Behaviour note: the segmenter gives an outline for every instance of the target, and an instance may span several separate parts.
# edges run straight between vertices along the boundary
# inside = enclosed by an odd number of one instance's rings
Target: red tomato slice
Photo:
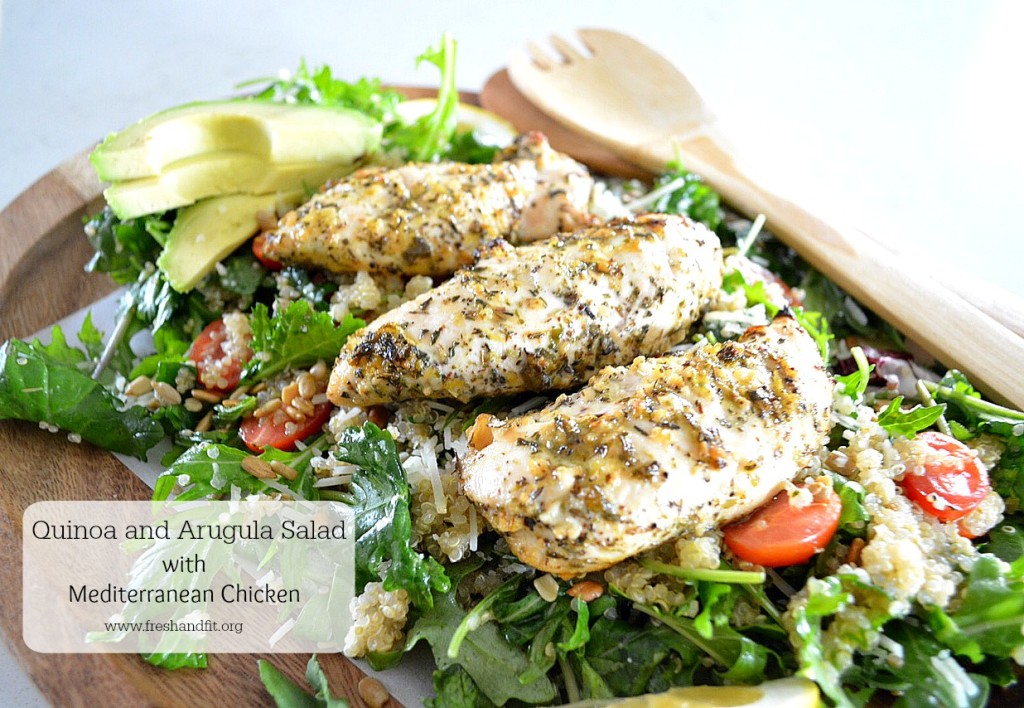
[[[240,358],[226,355],[224,348],[229,336],[222,318],[208,324],[196,339],[191,348],[189,358],[196,364],[199,382],[206,388],[227,393],[237,387],[245,361]]]
[[[742,560],[768,567],[788,566],[806,562],[816,553],[825,548],[837,529],[843,504],[838,494],[830,488],[816,494],[811,503],[806,506],[798,508],[792,505],[787,491],[779,494],[744,520],[724,527],[724,541],[731,551]]]
[[[957,520],[965,516],[978,506],[991,490],[987,473],[972,450],[962,443],[949,436],[933,431],[917,433],[917,439],[923,441],[934,453],[921,462],[919,468],[907,471],[900,483],[907,497],[913,501],[926,513],[944,522]]]
[[[265,251],[266,233],[262,232],[255,237],[252,243],[252,250],[254,255],[267,270],[274,271],[280,271],[283,267],[282,263],[266,255]]]
[[[294,450],[297,442],[318,433],[329,418],[332,410],[332,405],[327,402],[315,406],[312,415],[308,416],[304,422],[296,424],[295,429],[290,432],[287,421],[275,425],[272,414],[259,418],[251,416],[244,418],[240,426],[240,436],[250,450],[260,453],[268,446],[284,451]]]

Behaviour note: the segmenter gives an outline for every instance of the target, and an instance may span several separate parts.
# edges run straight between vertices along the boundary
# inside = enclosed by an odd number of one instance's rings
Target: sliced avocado
[[[350,163],[362,155],[379,148],[382,126],[361,113],[343,108],[236,100],[187,104],[160,112],[106,138],[89,157],[100,179],[111,182],[157,176],[169,165],[204,153],[226,151],[247,153],[267,163],[278,162],[301,163],[309,162]]]
[[[233,152],[217,152],[194,157],[169,165],[160,176],[114,183],[104,191],[105,200],[120,219],[127,219],[189,205],[206,198],[234,194],[260,195],[288,191],[315,189],[329,179],[341,177],[351,172],[351,164],[313,163],[266,163],[261,159],[245,153]]]
[[[259,230],[257,215],[260,211],[275,211],[280,204],[292,207],[301,200],[303,193],[294,191],[286,194],[243,195],[238,194],[208,198],[179,211],[157,264],[166,275],[172,287],[181,293],[190,290],[224,258]]]

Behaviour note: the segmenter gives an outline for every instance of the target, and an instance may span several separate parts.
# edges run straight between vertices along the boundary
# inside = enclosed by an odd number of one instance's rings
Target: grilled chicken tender
[[[567,577],[602,569],[681,535],[698,536],[745,515],[767,501],[816,458],[829,430],[833,386],[813,341],[790,316],[779,316],[769,325],[750,328],[739,340],[696,347],[681,355],[654,359],[640,357],[628,367],[607,367],[577,393],[562,396],[542,410],[506,421],[489,421],[492,442],[463,461],[460,474],[463,490],[522,561],[538,569]]]
[[[618,221],[514,249],[505,244],[440,286],[379,317],[348,340],[334,367],[327,395],[338,404],[370,405],[414,398],[452,398],[465,402],[477,396],[569,388],[584,382],[605,365],[627,363],[639,355],[660,355],[681,340],[721,284],[721,248],[717,237],[703,226],[680,216],[648,215],[634,222]]]
[[[499,237],[514,244],[536,240],[590,223],[589,200],[594,182],[583,165],[552,149],[541,133],[524,134],[491,164],[416,163],[394,168],[375,167],[360,170],[326,189],[280,220],[277,230],[266,237],[265,255],[281,262],[345,273],[364,270],[419,275],[443,276],[472,263],[476,249]]]

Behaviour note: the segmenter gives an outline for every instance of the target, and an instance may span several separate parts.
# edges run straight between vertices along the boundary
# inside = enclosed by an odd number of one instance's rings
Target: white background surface
[[[1024,161],[1024,2],[865,2],[841,5],[792,0],[785,2],[657,2],[521,0],[517,2],[379,0],[375,2],[227,0],[136,2],[105,0],[0,0],[0,207],[56,165],[108,133],[156,110],[186,101],[227,95],[240,81],[296,66],[299,59],[332,65],[339,76],[377,75],[395,83],[430,84],[436,80],[432,69],[415,70],[413,58],[447,28],[459,41],[459,85],[475,90],[525,42],[582,26],[616,28],[642,38],[680,66],[711,103],[743,161],[771,174],[797,198],[837,207],[870,233],[885,235],[904,251],[957,268],[1022,294]],[[18,705],[41,701],[8,658],[0,663],[0,679],[6,704]]]

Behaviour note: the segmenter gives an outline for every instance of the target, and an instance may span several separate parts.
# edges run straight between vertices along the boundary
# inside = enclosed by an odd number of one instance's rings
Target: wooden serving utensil
[[[1020,368],[1024,358],[1024,339],[909,261],[855,228],[821,216],[763,188],[740,169],[716,131],[710,110],[683,74],[666,59],[633,38],[614,31],[586,29],[577,31],[588,57],[560,37],[550,39],[558,59],[536,45],[510,61],[508,69],[513,86],[546,115],[650,172],[658,172],[678,153],[686,167],[703,176],[732,206],[749,215],[765,213],[771,230],[844,289],[934,355],[945,365],[965,371],[990,397],[1024,408],[1024,380]]]

